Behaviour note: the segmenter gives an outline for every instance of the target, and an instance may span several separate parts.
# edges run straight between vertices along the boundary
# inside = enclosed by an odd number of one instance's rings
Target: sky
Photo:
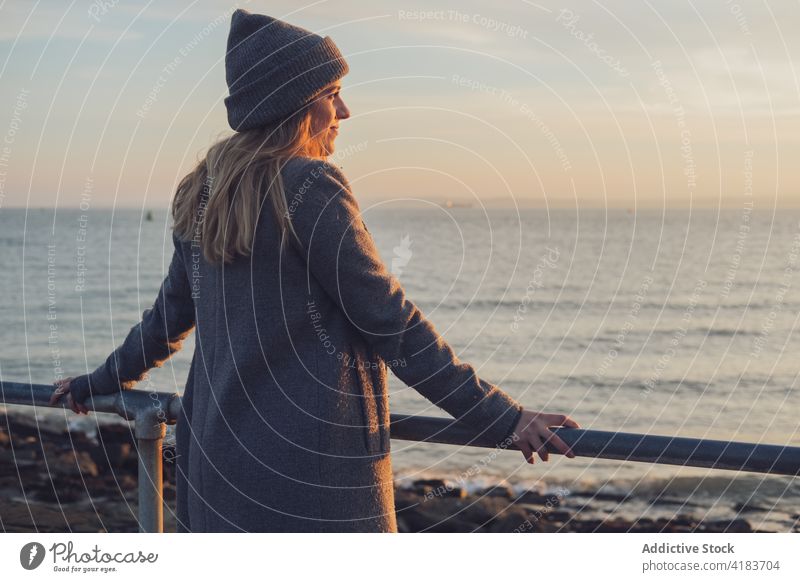
[[[264,2],[4,1],[0,0],[0,207],[167,207],[178,183],[214,141],[230,134],[223,100],[226,95],[224,57],[231,12],[239,8],[276,17],[334,39],[350,65],[341,93],[353,116],[341,123],[334,161],[344,169],[362,205],[439,203],[447,199],[490,207],[741,208],[771,209],[800,206],[800,179],[795,169],[800,138],[800,83],[798,75],[800,4],[742,0],[686,1],[433,2],[277,1]]]

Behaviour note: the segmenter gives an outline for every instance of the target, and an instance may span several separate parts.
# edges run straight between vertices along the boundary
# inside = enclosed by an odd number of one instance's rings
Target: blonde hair
[[[224,138],[211,145],[204,158],[179,183],[172,204],[173,228],[178,238],[199,244],[206,261],[213,264],[229,263],[239,256],[248,256],[252,251],[257,223],[262,204],[268,200],[281,232],[281,252],[289,236],[299,240],[291,223],[280,169],[288,158],[302,156],[322,159],[327,155],[319,138],[313,138],[311,130],[313,105],[299,111],[288,118],[264,127],[239,132]]]

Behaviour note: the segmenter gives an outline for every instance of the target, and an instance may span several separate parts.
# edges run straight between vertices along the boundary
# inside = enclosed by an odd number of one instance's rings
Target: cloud
[[[655,100],[648,102],[647,107],[651,113],[671,113],[673,108],[666,103],[665,91],[661,82],[669,82],[679,103],[687,113],[757,116],[778,116],[795,115],[798,110],[798,100],[797,71],[791,61],[774,58],[761,58],[746,46],[728,46],[701,48],[692,52],[687,60],[675,60],[663,64],[663,79],[651,81],[649,95]]]
[[[87,41],[110,42],[120,40],[133,40],[141,38],[143,34],[98,21],[86,10],[86,5],[72,6],[65,12],[66,5],[61,3],[54,4],[38,3],[33,5],[20,4],[6,5],[0,11],[0,17],[3,21],[3,27],[0,31],[0,42],[11,42],[19,40],[40,40],[57,39],[80,40],[88,34]]]

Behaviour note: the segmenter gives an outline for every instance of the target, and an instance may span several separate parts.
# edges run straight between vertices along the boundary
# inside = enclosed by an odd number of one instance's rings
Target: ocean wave
[[[417,303],[448,310],[482,309],[515,310],[524,305],[528,311],[533,310],[545,311],[554,310],[601,310],[605,312],[611,305],[611,313],[627,313],[635,302],[633,297],[618,297],[604,301],[592,300],[583,300],[579,298],[558,299],[529,298],[523,302],[523,297],[498,299],[484,299],[422,298],[418,294],[414,299]],[[752,303],[721,304],[717,303],[698,303],[693,306],[693,312],[734,311],[760,311],[774,308],[774,302],[756,302]],[[684,313],[688,304],[679,302],[643,302],[638,304],[641,311],[651,310]],[[790,311],[800,308],[800,303],[783,302],[780,309]],[[557,292],[559,288],[550,288]]]
[[[440,479],[453,488],[458,487],[470,494],[476,494],[493,487],[508,487],[516,496],[529,491],[543,495],[569,491],[567,498],[591,498],[599,501],[623,503],[638,501],[669,503],[684,503],[688,506],[697,505],[707,505],[721,499],[731,507],[742,504],[779,507],[785,510],[797,505],[800,500],[800,484],[793,477],[742,473],[724,475],[717,473],[701,472],[691,475],[661,475],[611,478],[584,476],[572,479],[565,475],[558,477],[522,479],[503,479],[493,475],[477,476],[466,479],[456,475],[445,475],[422,469],[418,471],[412,471],[413,477],[402,477],[395,480],[399,487],[411,487],[413,482],[419,479]]]

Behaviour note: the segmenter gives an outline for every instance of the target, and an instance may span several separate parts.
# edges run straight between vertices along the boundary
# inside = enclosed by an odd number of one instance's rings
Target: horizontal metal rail
[[[800,472],[800,447],[664,436],[557,427],[552,430],[580,457],[597,458],[797,476]],[[94,407],[89,400],[85,405],[95,412],[112,413],[133,422],[139,457],[139,520],[141,532],[163,532],[163,488],[162,441],[168,424],[176,424],[181,408],[181,397],[177,394],[136,390],[128,390],[111,395],[94,397]],[[480,431],[452,419],[391,414],[391,437],[395,439],[456,445],[520,450],[513,438],[497,444]],[[47,407],[55,386],[13,382],[0,382],[0,403]],[[560,453],[548,443],[548,451],[553,454]],[[67,407],[63,400],[55,407]]]
[[[673,465],[699,467],[795,476],[800,475],[800,447],[666,436],[556,427],[552,429],[572,450],[576,456]],[[449,419],[391,414],[391,437],[396,439],[493,448],[499,446],[478,431]],[[508,439],[511,443],[505,448],[518,450],[516,444]],[[559,454],[549,443],[548,452]]]

